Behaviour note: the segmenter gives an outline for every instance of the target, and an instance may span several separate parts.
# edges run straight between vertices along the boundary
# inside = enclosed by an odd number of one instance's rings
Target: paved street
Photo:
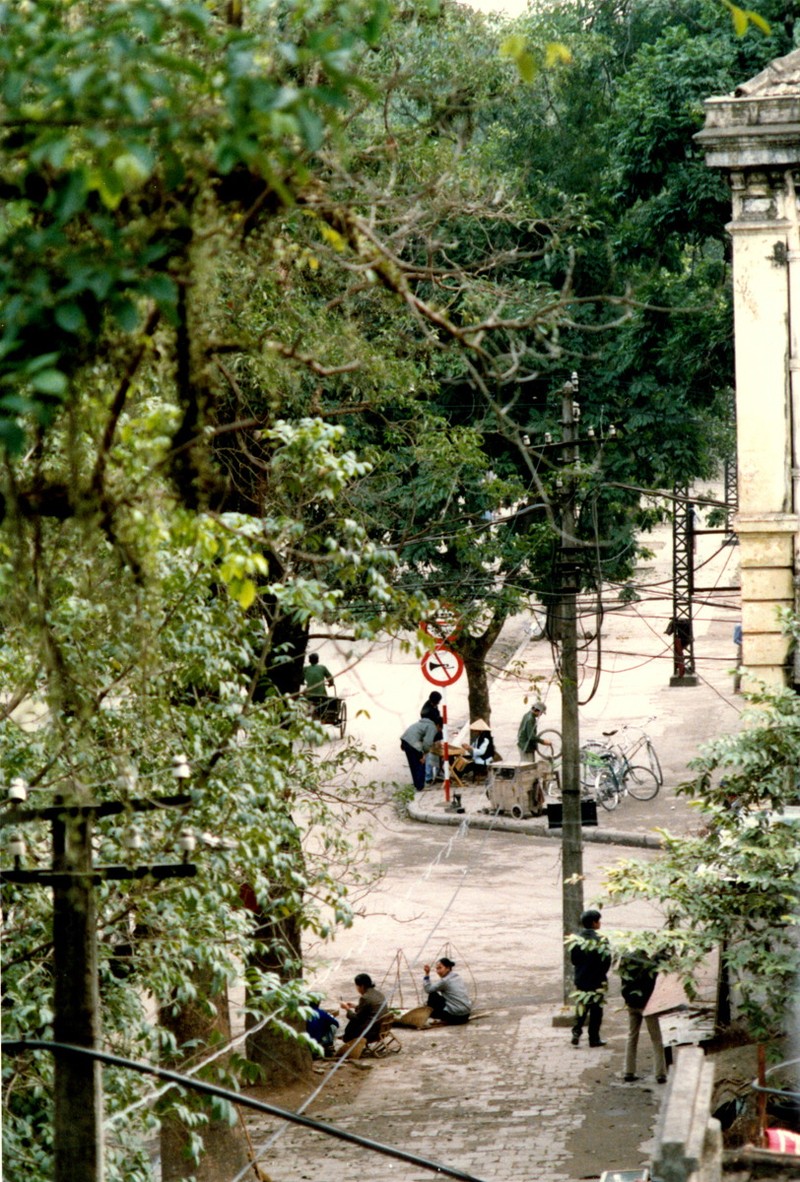
[[[603,1049],[572,1048],[568,1029],[552,1025],[563,1003],[560,845],[541,820],[495,820],[480,812],[487,804],[482,784],[464,789],[462,817],[446,811],[440,785],[419,795],[406,817],[392,803],[396,785],[406,785],[409,774],[397,739],[431,688],[420,677],[418,659],[395,642],[352,653],[346,643],[320,645],[323,661],[337,673],[338,691],[349,690],[350,731],[375,750],[376,761],[365,773],[383,784],[374,830],[373,860],[383,877],[360,903],[361,916],[330,945],[308,947],[309,976],[335,1006],[340,998],[354,999],[352,978],[358,971],[369,971],[398,1008],[418,1003],[422,963],[449,953],[474,990],[479,1019],[465,1027],[398,1032],[404,1049],[394,1057],[339,1068],[363,1081],[355,1101],[327,1064],[317,1077],[322,1087],[308,1114],[472,1173],[487,1182],[574,1182],[612,1168],[633,1168],[647,1160],[660,1095],[645,1034],[640,1045],[640,1083],[623,1084],[624,1013],[615,976],[606,1010]],[[599,690],[580,713],[583,738],[634,721],[648,725],[666,773],[666,786],[652,803],[624,799],[614,814],[601,813],[598,830],[585,830],[584,867],[586,904],[600,893],[604,868],[619,857],[654,857],[655,849],[636,849],[662,825],[680,831],[694,824],[691,812],[674,791],[702,741],[737,728],[742,699],[732,694],[733,630],[733,593],[709,593],[696,618],[695,641],[699,686],[670,688],[670,646],[663,632],[670,613],[667,539],[658,536],[652,567],[639,573],[651,590],[638,604],[605,614]],[[275,1182],[394,1179],[409,1182],[435,1176],[428,1171],[259,1118],[250,1125],[255,1145],[265,1149],[264,1167]],[[496,741],[505,758],[516,758],[515,733],[531,678],[537,678],[548,708],[546,726],[561,726],[549,643],[527,640],[527,621],[519,617],[508,626],[496,648],[491,717]],[[706,537],[704,586],[735,584],[737,552]],[[604,930],[641,929],[661,923],[655,909],[639,904],[605,908]],[[456,728],[466,721],[466,686],[458,682],[449,693],[449,715]],[[582,694],[589,697],[596,647],[585,653]]]

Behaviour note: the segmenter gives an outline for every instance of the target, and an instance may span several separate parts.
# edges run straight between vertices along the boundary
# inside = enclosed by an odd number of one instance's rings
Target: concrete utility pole
[[[52,818],[53,866],[54,1041],[98,1049],[100,1031],[96,936],[96,907],[92,882],[92,814],[81,811],[76,815]],[[68,1182],[72,1179],[101,1182],[103,1176],[102,1081],[99,1063],[87,1057],[57,1054],[54,1084],[54,1182]]]
[[[35,883],[53,888],[54,1041],[96,1050],[99,1046],[100,1018],[97,959],[97,922],[94,886],[103,881],[150,878],[154,880],[196,876],[197,868],[186,860],[195,843],[194,834],[182,833],[179,843],[184,850],[184,862],[176,864],[94,867],[92,853],[92,833],[98,817],[191,805],[193,799],[188,794],[123,802],[74,803],[58,801],[50,807],[28,809],[19,807],[27,792],[22,780],[14,782],[14,807],[3,816],[4,825],[14,825],[34,821],[50,821],[52,836],[52,870],[26,870],[21,865],[26,843],[17,835],[8,844],[15,861],[14,869],[0,869],[0,882]],[[102,1097],[102,1077],[99,1063],[88,1056],[60,1051],[56,1052],[54,1090],[54,1182],[103,1182]],[[173,775],[183,779],[190,774],[182,755],[174,762]]]
[[[579,459],[577,416],[573,398],[577,390],[578,377],[575,372],[562,389],[563,478],[561,521],[561,584],[559,610],[559,628],[561,644],[562,747],[562,909],[564,938],[580,929],[580,917],[584,909],[581,813],[581,792],[579,766],[578,670],[577,665],[577,599],[579,575],[575,529],[576,469]],[[564,1005],[568,1005],[574,983],[569,950],[565,944],[563,958]]]

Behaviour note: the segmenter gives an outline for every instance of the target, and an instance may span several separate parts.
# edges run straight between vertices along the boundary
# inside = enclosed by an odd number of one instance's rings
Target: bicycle
[[[659,782],[654,772],[648,767],[632,764],[627,754],[620,746],[596,741],[589,741],[580,748],[581,785],[588,791],[594,794],[601,804],[608,809],[616,808],[622,796],[627,795],[641,801],[647,801],[655,797],[659,789]]]
[[[659,789],[663,784],[664,779],[660,761],[652,741],[642,727],[631,724],[626,724],[622,727],[609,731],[602,731],[605,740],[609,740],[616,735],[624,736],[612,745],[609,741],[605,745],[610,749],[617,749],[632,765],[635,757],[643,751],[646,755],[649,768],[657,780]],[[639,732],[638,736],[628,735],[626,733],[634,730]],[[655,719],[651,718],[646,721],[650,722]]]
[[[582,799],[595,799],[609,811],[617,807],[620,796],[620,786],[612,768],[601,758],[597,759],[590,775],[584,760],[584,747],[580,754],[580,783]],[[561,774],[557,766],[562,752],[562,736],[558,730],[549,730],[541,733],[540,737],[550,740],[552,748],[547,756],[542,750],[536,754],[550,762],[554,775],[547,780],[546,795],[551,799],[560,800],[562,796]]]
[[[613,811],[619,804],[622,794],[622,784],[615,768],[613,754],[602,745],[589,742],[580,748],[580,783],[582,796],[593,799],[608,811]]]
[[[561,732],[555,729],[549,729],[538,733],[536,757],[546,759],[553,763],[560,758],[562,749],[562,739]],[[538,746],[542,742],[551,744],[549,748],[541,749]]]

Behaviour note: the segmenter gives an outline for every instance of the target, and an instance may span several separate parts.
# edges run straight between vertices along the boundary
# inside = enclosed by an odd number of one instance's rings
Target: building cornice
[[[733,522],[734,531],[738,534],[755,533],[762,534],[766,533],[773,534],[792,534],[797,532],[800,522],[796,513],[765,513],[737,513]]]
[[[710,98],[705,103],[706,121],[703,129],[693,137],[704,151],[707,165],[730,170],[750,168],[779,168],[800,164],[800,49],[783,58],[778,59],[759,75],[738,87],[732,95]]]

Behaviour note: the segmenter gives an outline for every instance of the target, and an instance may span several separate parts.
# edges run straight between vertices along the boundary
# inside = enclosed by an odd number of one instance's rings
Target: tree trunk
[[[261,1068],[263,1084],[270,1088],[278,1088],[307,1077],[311,1070],[312,1061],[310,1050],[270,1023],[247,1038],[247,1059]],[[265,943],[265,948],[253,954],[249,959],[249,964],[262,971],[275,974],[283,981],[295,978],[301,974],[301,930],[298,916],[290,914],[275,922],[262,912],[258,914],[255,937]],[[250,1029],[258,1023],[258,1015],[246,1014],[246,1028]],[[255,998],[248,985],[247,1000],[249,1004]]]
[[[213,1120],[197,1129],[203,1141],[205,1151],[197,1166],[186,1156],[190,1133],[174,1112],[168,1110],[163,1117],[160,1137],[162,1182],[177,1182],[193,1176],[199,1182],[228,1182],[231,1177],[246,1166],[249,1160],[245,1134],[240,1121],[230,1127],[226,1121]],[[195,1042],[188,1056],[180,1053],[168,1066],[179,1068],[200,1054],[209,1053],[217,1039],[228,1041],[231,1035],[227,991],[211,996],[211,983],[207,974],[198,972],[194,980],[199,992],[196,1000],[180,1007],[174,1012],[171,1006],[162,1007],[159,1016],[161,1025],[174,1036],[179,1046]],[[214,1063],[215,1073],[225,1061],[224,1057]],[[185,1103],[193,1104],[190,1095]],[[202,1103],[206,1107],[209,1102],[206,1098]]]
[[[484,632],[480,636],[460,635],[453,646],[463,659],[468,682],[468,700],[470,721],[482,718],[489,724],[491,723],[491,709],[486,661],[490,651],[498,637],[506,618],[506,613],[496,611]]]
[[[282,982],[302,976],[301,913],[283,914],[283,908],[277,921],[272,918],[271,909],[259,910],[253,901],[255,926],[254,937],[266,946],[248,958],[251,965],[259,970],[277,975]],[[310,1075],[312,1059],[309,1050],[270,1023],[247,1038],[247,1059],[261,1068],[263,1083],[269,1087],[279,1087]],[[297,694],[301,688],[304,659],[308,641],[308,626],[279,615],[272,625],[271,641],[272,651],[283,655],[280,660],[268,661],[261,684],[262,696],[278,693],[287,696]],[[299,840],[283,848],[302,863],[303,855]],[[258,1024],[258,1016],[247,1013],[245,1020],[247,1030]],[[246,998],[249,1003],[256,999],[248,984]],[[276,897],[285,897],[279,883],[274,892]],[[291,659],[284,658],[291,653]]]

